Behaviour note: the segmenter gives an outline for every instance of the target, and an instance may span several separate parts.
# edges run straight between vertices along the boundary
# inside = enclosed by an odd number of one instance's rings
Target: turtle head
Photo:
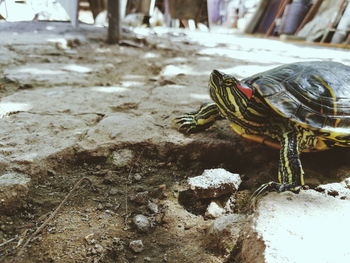
[[[253,95],[253,89],[246,84],[241,82],[231,75],[225,74],[217,70],[213,70],[210,76],[209,86],[211,99],[216,103],[219,108],[221,113],[226,117],[231,120],[238,119],[242,120],[244,117],[241,113],[246,111],[249,104]]]
[[[214,93],[218,96],[223,96],[228,95],[227,98],[231,98],[231,94],[235,100],[238,96],[247,100],[252,98],[253,94],[253,89],[247,85],[241,82],[231,75],[226,74],[217,70],[213,70],[211,74],[209,83],[210,91],[211,94]],[[235,103],[232,100],[231,103]]]

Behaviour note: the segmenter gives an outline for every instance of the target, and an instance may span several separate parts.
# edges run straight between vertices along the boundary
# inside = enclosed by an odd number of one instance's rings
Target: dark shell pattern
[[[302,62],[283,65],[273,69],[257,74],[242,81],[251,85],[255,88],[276,113],[282,116],[298,123],[302,126],[311,129],[315,129],[339,133],[350,133],[350,67],[340,63],[334,62],[314,61],[312,62]]]

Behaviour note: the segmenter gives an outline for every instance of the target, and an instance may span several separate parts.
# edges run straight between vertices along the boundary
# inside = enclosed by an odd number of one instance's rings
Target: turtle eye
[[[230,86],[228,87],[233,86],[234,82],[230,79],[226,79],[222,82],[224,82],[225,86]]]

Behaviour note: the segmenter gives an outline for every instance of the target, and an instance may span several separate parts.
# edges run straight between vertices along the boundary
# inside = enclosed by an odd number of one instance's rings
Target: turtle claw
[[[188,113],[174,119],[174,123],[176,127],[177,126],[179,131],[185,133],[194,133],[202,131],[206,129],[211,126],[214,122],[208,122],[200,124],[198,122],[197,118],[196,113]]]
[[[187,113],[180,116],[174,119],[174,125],[178,127],[179,131],[186,133],[193,133],[197,132],[202,131],[210,127],[215,121],[223,118],[221,115],[217,106],[215,103],[205,103],[200,106],[198,111]]]
[[[186,133],[191,133],[196,132],[197,127],[198,129],[196,121],[195,116],[190,113],[186,114],[185,114],[174,119],[174,123],[176,127],[177,126],[179,131]]]
[[[295,193],[299,193],[302,186],[296,186],[295,184],[279,183],[272,181],[264,184],[259,187],[259,188],[255,190],[251,197],[251,201],[252,199],[253,201],[260,197],[265,193],[270,192],[278,192],[291,191]]]

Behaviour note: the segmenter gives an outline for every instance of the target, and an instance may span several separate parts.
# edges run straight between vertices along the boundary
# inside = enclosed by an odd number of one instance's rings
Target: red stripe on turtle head
[[[243,84],[239,84],[238,82],[237,87],[249,100],[251,98],[253,94],[253,90],[249,87]]]

